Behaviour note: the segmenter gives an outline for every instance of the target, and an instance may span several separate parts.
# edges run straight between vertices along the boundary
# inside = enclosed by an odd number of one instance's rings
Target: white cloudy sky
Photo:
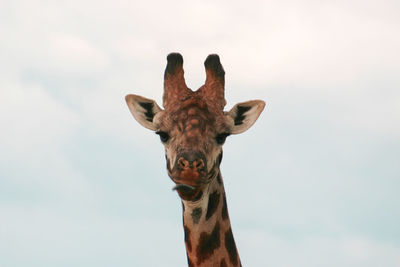
[[[184,55],[187,84],[195,90],[204,80],[203,61],[209,53],[219,53],[226,72],[226,96],[229,108],[237,102],[258,98],[267,101],[267,107],[257,123],[243,135],[230,137],[225,146],[222,168],[235,237],[244,266],[297,266],[392,267],[400,265],[400,166],[399,162],[400,150],[400,5],[398,1],[158,1],[1,1],[0,8],[0,265],[8,267],[97,266],[186,266],[179,200],[166,173],[162,146],[155,135],[140,127],[131,117],[124,101],[125,94],[136,93],[161,101],[163,72],[168,52],[177,51]]]

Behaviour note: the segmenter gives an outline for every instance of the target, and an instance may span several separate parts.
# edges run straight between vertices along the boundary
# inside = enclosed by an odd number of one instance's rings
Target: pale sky
[[[157,136],[140,126],[131,116],[124,100],[126,94],[133,93],[157,100],[161,104],[163,77],[167,53],[179,52],[183,55],[186,81],[189,87],[196,89],[204,83],[205,75],[203,63],[208,54],[218,53],[226,73],[226,109],[246,100],[263,99],[268,104],[256,124],[244,134],[227,138],[221,167],[234,234],[243,266],[302,267],[391,267],[400,266],[400,74],[400,1],[124,1],[39,1],[1,0],[0,8],[0,267],[17,267],[186,266],[180,201],[166,172],[163,148]]]

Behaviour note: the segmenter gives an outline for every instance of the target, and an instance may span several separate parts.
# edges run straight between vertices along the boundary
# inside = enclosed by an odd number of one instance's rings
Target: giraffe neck
[[[225,192],[220,172],[215,179],[205,188],[201,199],[196,201],[187,201],[183,200],[183,219],[186,249],[189,267],[212,266],[241,266],[239,257],[233,236],[227,208]]]

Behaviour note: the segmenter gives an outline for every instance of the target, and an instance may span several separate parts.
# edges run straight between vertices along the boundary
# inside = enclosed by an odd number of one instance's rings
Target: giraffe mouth
[[[217,172],[215,164],[212,169],[206,174],[202,172],[198,172],[196,171],[192,172],[188,172],[182,171],[181,172],[171,171],[168,168],[168,175],[169,175],[171,179],[176,185],[173,189],[173,190],[177,190],[181,186],[185,186],[192,189],[205,185],[212,181],[216,176]]]
[[[196,187],[185,184],[176,184],[178,185],[174,186],[172,190],[175,190],[180,191],[187,194],[190,193],[191,193],[196,190]]]
[[[196,187],[185,184],[178,184],[172,189],[177,191],[180,197],[184,200],[191,201],[195,201],[199,200],[202,196],[203,195],[203,191],[201,187]]]
[[[176,190],[181,198],[185,200],[193,201],[197,201],[201,198],[203,193],[204,187],[208,184],[216,177],[218,172],[215,167],[210,170],[210,171],[205,178],[200,178],[193,181],[194,180],[187,180],[183,179],[178,176],[180,178],[174,178],[174,177],[171,172],[168,171],[168,173],[173,182],[176,184],[172,189],[174,191]]]

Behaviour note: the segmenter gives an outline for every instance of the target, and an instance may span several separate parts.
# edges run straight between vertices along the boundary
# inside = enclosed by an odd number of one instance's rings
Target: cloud
[[[254,230],[242,230],[237,236],[238,247],[241,252],[242,265],[257,266],[261,263],[264,265],[280,267],[287,266],[353,266],[376,266],[382,264],[386,266],[397,266],[400,262],[399,254],[400,250],[398,246],[358,237],[350,236],[343,237],[339,236],[329,236],[311,237],[300,240],[289,240],[270,233]],[[257,253],[255,253],[254,247],[257,247]]]
[[[48,73],[54,71],[58,73],[69,73],[82,75],[88,73],[95,73],[105,69],[108,64],[108,60],[103,52],[99,50],[99,48],[91,44],[89,41],[73,35],[61,34],[55,34],[49,41],[49,49],[46,62],[48,65],[43,71]]]
[[[82,196],[90,193],[85,180],[79,172],[73,169],[63,151],[80,126],[79,115],[64,104],[58,101],[46,92],[44,88],[37,84],[27,84],[16,81],[2,79],[1,84],[5,90],[1,90],[0,97],[4,102],[0,107],[0,120],[4,126],[0,134],[0,150],[6,152],[0,155],[2,191],[6,200],[8,197],[13,201],[25,200],[24,193],[40,201],[44,196],[57,197],[55,196],[65,197],[70,194],[76,194]]]
[[[267,108],[252,129],[227,141],[222,167],[233,224],[243,262],[256,266],[267,262],[263,255],[269,253],[268,263],[273,266],[377,266],[383,258],[387,266],[398,266],[398,185],[399,169],[395,160],[398,153],[399,71],[398,3],[394,1],[351,1],[346,3],[305,1],[249,1],[207,1],[192,3],[175,0],[167,2],[116,1],[108,3],[89,1],[72,1],[61,3],[22,1],[7,2],[0,11],[2,24],[7,25],[0,37],[0,72],[0,120],[2,127],[0,134],[0,215],[6,226],[0,235],[1,258],[20,266],[33,263],[43,267],[45,252],[52,251],[51,265],[123,265],[128,264],[159,266],[162,258],[176,266],[185,264],[179,203],[164,169],[163,149],[157,138],[134,121],[124,102],[124,94],[137,93],[161,102],[163,77],[167,54],[174,50],[184,55],[186,80],[191,89],[197,89],[205,80],[203,61],[209,53],[219,53],[226,72],[227,110],[237,102],[255,98],[266,99]],[[165,238],[165,244],[151,237],[154,233]],[[148,251],[159,251],[161,257],[151,258]],[[266,252],[254,255],[254,247]]]
[[[2,139],[1,144],[11,153],[19,153],[24,152],[25,156],[28,151],[35,154],[41,147],[45,149],[64,141],[71,135],[79,124],[79,120],[77,114],[70,109],[64,104],[59,102],[46,92],[44,88],[37,84],[23,84],[18,81],[12,81],[3,80],[2,85],[3,89],[0,96],[5,101],[1,106],[1,119],[7,126],[1,131]]]
[[[168,221],[154,221],[137,218],[105,217],[101,212],[90,210],[83,213],[77,206],[78,210],[62,210],[54,208],[46,209],[37,207],[33,208],[13,207],[0,205],[1,212],[0,217],[2,221],[0,249],[3,264],[9,265],[24,266],[28,264],[32,266],[108,266],[112,265],[125,266],[159,266],[167,262],[167,266],[183,265],[187,262],[184,254],[183,233],[177,235],[179,226]],[[152,257],[153,252],[151,248],[156,241],[166,248],[159,252],[157,257]],[[172,254],[169,245],[171,241],[175,244]],[[160,235],[165,237],[165,241],[159,240]],[[151,233],[142,230],[152,228]],[[170,230],[165,233],[165,227]]]

